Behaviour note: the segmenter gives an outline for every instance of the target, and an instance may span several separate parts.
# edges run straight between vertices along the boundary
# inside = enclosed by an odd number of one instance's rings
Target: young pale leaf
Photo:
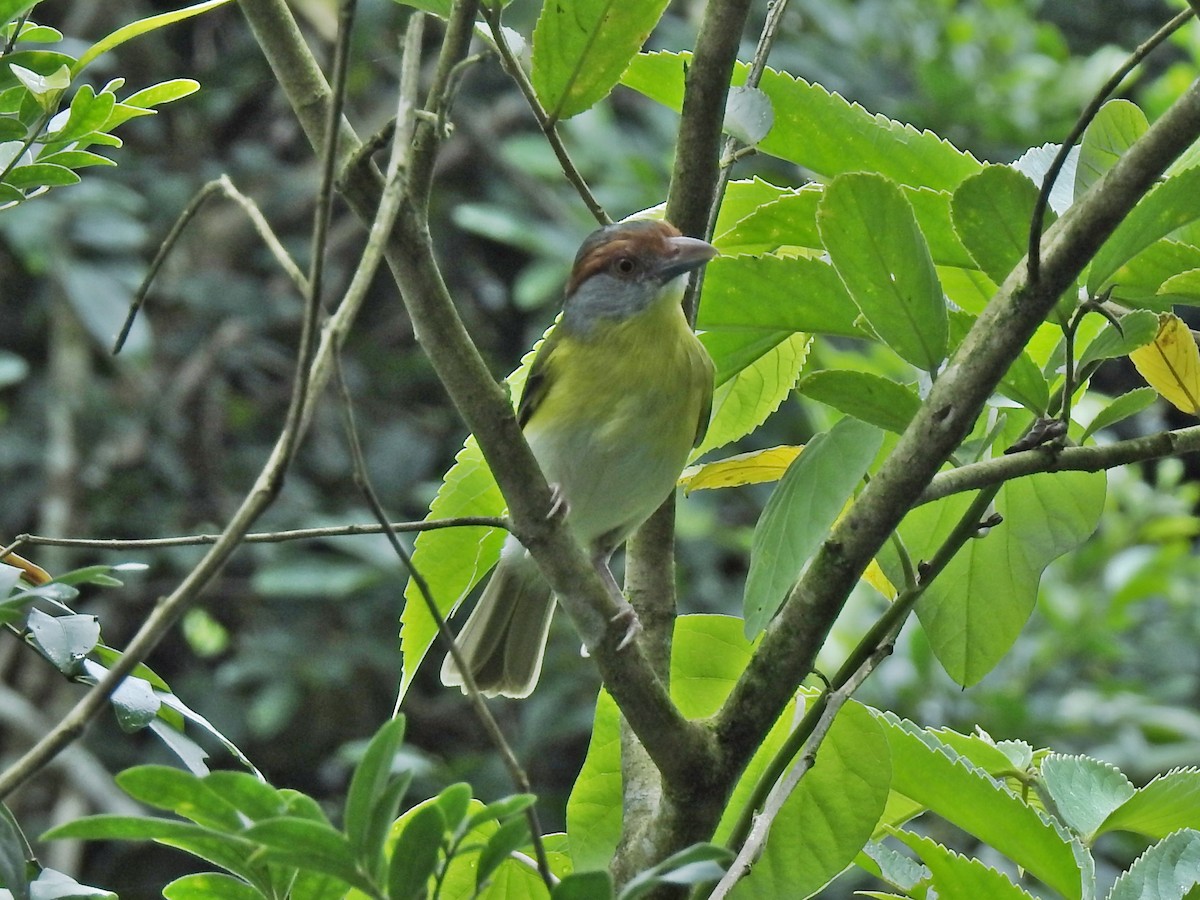
[[[1030,476],[1005,483],[996,497],[995,508],[1004,520],[984,536],[970,540],[927,588],[917,606],[917,614],[940,663],[958,683],[968,687],[980,681],[1011,648],[1033,609],[1042,572],[1051,561],[1082,543],[1096,528],[1104,503],[1106,480],[1104,473],[1065,472]],[[958,497],[932,503],[912,511],[901,525],[900,532],[913,558],[930,558],[968,507],[970,498]]]
[[[760,141],[770,132],[774,119],[770,98],[759,89],[742,86],[731,87],[728,95],[723,127],[724,131],[744,144],[753,146]]]
[[[148,726],[156,717],[162,704],[153,687],[146,681],[135,676],[126,676],[119,684],[110,697],[119,726],[128,734]],[[90,659],[85,659],[82,666],[93,683],[97,682],[109,671],[106,667]]]
[[[184,98],[198,91],[200,87],[199,83],[192,79],[181,78],[170,80],[153,85],[131,94],[122,101],[125,105],[144,109],[148,109]]]
[[[1088,757],[1051,754],[1043,760],[1040,769],[1040,777],[1049,795],[1053,799],[1056,812],[1073,832],[1090,844],[1094,835],[1107,818],[1135,793],[1135,788],[1115,766]]]
[[[777,446],[761,450],[751,451],[700,465],[688,467],[680,476],[679,483],[686,493],[696,490],[734,487],[744,485],[778,481],[802,450],[802,446]]]
[[[1193,168],[1179,173],[1160,183],[1144,197],[1105,242],[1091,263],[1087,283],[1088,291],[1093,295],[1099,295],[1110,283],[1123,281],[1121,268],[1147,247],[1179,228],[1200,218],[1200,208],[1193,202],[1200,190],[1200,168]]]
[[[425,803],[406,816],[393,850],[388,874],[389,896],[390,900],[416,899],[425,895],[428,881],[436,869],[439,853],[446,831],[446,821],[440,808],[434,803]]]
[[[112,93],[95,94],[90,85],[83,85],[76,93],[71,103],[68,117],[61,127],[49,135],[52,142],[66,142],[76,140],[84,135],[102,128],[111,114],[116,98]]]
[[[927,372],[935,372],[945,357],[948,340],[947,313],[940,284],[927,246],[915,220],[911,206],[896,184],[876,174],[854,173],[837,177],[828,187],[818,209],[818,227],[833,264],[854,301],[876,334],[902,358]]]
[[[1072,844],[1033,808],[985,773],[960,757],[925,730],[887,714],[877,713],[876,718],[883,725],[890,746],[892,765],[892,791],[910,799],[976,837],[1030,872],[1060,894],[1072,900],[1081,900],[1083,883]]]
[[[369,866],[373,864],[386,834],[386,827],[381,831],[371,828],[377,806],[392,778],[392,767],[404,737],[405,719],[400,715],[386,722],[372,738],[354,772],[347,796],[345,810],[345,832],[358,858]],[[388,822],[396,815],[400,798],[394,797],[396,806],[384,812]],[[378,840],[368,840],[369,835]]]
[[[904,831],[896,831],[896,837],[914,851],[929,870],[932,877],[932,885],[937,891],[937,896],[945,898],[984,898],[988,900],[1034,900],[1033,896],[1015,884],[1004,874],[975,859],[958,854],[930,838]]]
[[[707,265],[703,296],[697,319],[698,328],[708,331],[755,329],[765,331],[805,332],[864,338],[866,333],[855,321],[860,313],[833,266],[814,258],[766,255],[719,257]]]
[[[1158,317],[1148,310],[1134,310],[1119,318],[1120,330],[1110,324],[1094,339],[1088,344],[1078,359],[1077,365],[1081,368],[1096,360],[1107,359],[1129,355],[1135,350],[1148,344],[1155,339],[1159,328]]]
[[[73,676],[81,673],[85,656],[96,646],[100,635],[99,618],[89,615],[75,615],[51,616],[34,608],[30,612],[27,626],[30,640],[46,657],[49,661],[65,675]]]
[[[1149,127],[1145,114],[1132,102],[1122,99],[1114,99],[1105,103],[1085,130],[1081,144],[1075,174],[1074,197],[1081,197]]]
[[[77,75],[96,58],[131,39],[144,35],[165,26],[197,15],[224,4],[229,0],[207,0],[188,7],[137,20],[116,30],[89,47],[71,68],[72,76]]]
[[[903,432],[921,405],[916,392],[906,386],[874,374],[847,370],[825,370],[808,375],[797,386],[798,392],[872,425],[898,434]]]
[[[840,710],[826,738],[817,751],[816,764],[798,784],[772,825],[763,853],[732,895],[737,900],[756,898],[800,898],[814,895],[848,866],[870,838],[886,806],[891,780],[890,748],[883,728],[863,705],[851,701]]]
[[[882,443],[882,431],[852,418],[846,418],[837,423],[829,432],[812,438],[805,450],[789,468],[773,493],[755,529],[744,601],[746,635],[753,636],[762,631],[774,616],[800,574],[804,564],[820,545],[873,460]]]
[[[1178,303],[1192,305],[1200,305],[1200,268],[1190,268],[1171,276],[1162,282],[1158,289],[1158,295],[1171,303]]]
[[[1151,387],[1180,410],[1193,416],[1200,413],[1200,349],[1195,338],[1186,324],[1173,313],[1159,316],[1158,331],[1152,343],[1134,350],[1129,355],[1138,371]]]
[[[1025,255],[1028,247],[1029,226],[1038,191],[1029,178],[1009,166],[992,165],[964,181],[955,192],[952,202],[952,215],[955,229],[980,269],[999,285]],[[1042,226],[1047,228],[1055,217],[1049,210]]]
[[[1101,410],[1088,425],[1081,438],[1081,442],[1085,440],[1092,434],[1138,413],[1150,406],[1157,398],[1157,393],[1153,388],[1145,387],[1132,390],[1118,397]]]
[[[949,191],[982,166],[977,160],[932,133],[873,114],[820,86],[768,68],[764,71],[759,86],[770,98],[774,111],[774,127],[757,148],[761,151],[794,162],[828,179],[845,172],[875,171],[901,184]],[[622,83],[675,110],[681,109],[685,67],[691,63],[690,53],[653,52],[636,56],[622,77]],[[736,86],[744,83],[750,66],[737,64],[731,81]]]
[[[610,92],[662,16],[669,0],[576,0],[570,3],[545,3],[534,30],[531,80],[540,102],[553,121],[568,118],[591,107]]]
[[[1184,769],[1158,776],[1147,785],[1139,789],[1107,818],[1099,828],[1099,833],[1121,830],[1135,832],[1153,838],[1162,838],[1174,831],[1185,828],[1200,831],[1200,770]]]
[[[1186,830],[1173,834],[1146,850],[1114,884],[1107,900],[1180,900],[1194,896],[1194,888],[1200,884],[1200,831]]]
[[[265,900],[264,894],[241,879],[219,873],[201,873],[180,877],[164,887],[162,893],[165,900],[212,900],[219,897],[223,900]]]

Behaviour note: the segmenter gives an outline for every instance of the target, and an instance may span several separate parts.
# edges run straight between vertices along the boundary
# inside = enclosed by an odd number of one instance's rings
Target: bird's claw
[[[624,633],[617,645],[617,652],[627,649],[636,639],[643,629],[636,612],[632,606],[627,606],[610,619],[610,624],[624,627]]]
[[[558,517],[564,517],[569,514],[570,509],[570,505],[564,494],[560,485],[556,483],[549,484],[552,495],[552,500],[551,505],[546,515],[547,520],[552,520]]]

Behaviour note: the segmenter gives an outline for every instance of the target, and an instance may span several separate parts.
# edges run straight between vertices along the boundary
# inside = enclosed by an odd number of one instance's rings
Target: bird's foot
[[[569,513],[570,509],[570,505],[563,492],[561,485],[552,482],[549,486],[552,494],[552,500],[550,508],[546,515],[547,521],[560,517],[566,517]]]
[[[617,651],[626,650],[636,639],[643,629],[636,612],[632,606],[628,605],[610,619],[610,625],[624,628],[624,633],[617,645]]]

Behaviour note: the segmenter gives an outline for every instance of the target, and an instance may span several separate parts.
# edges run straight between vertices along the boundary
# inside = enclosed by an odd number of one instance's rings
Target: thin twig
[[[206,201],[219,192],[240,205],[277,263],[289,277],[302,296],[309,295],[309,282],[276,235],[254,201],[240,192],[225,173],[218,178],[207,183],[197,191],[177,218],[168,234],[160,244],[147,272],[134,295],[125,320],[111,350],[113,356],[120,353],[133,326],[136,317],[143,307],[151,285],[185,229]]]
[[[1103,104],[1124,79],[1145,57],[1196,13],[1191,8],[1180,13],[1137,48],[1095,94],[1062,143],[1043,179],[1031,219],[1027,255],[1027,283],[1035,286],[1040,278],[1040,259],[1042,223],[1048,207],[1050,194],[1071,150],[1080,138]]]
[[[454,635],[440,611],[427,581],[413,563],[411,555],[399,539],[397,532],[390,527],[389,520],[369,477],[355,418],[352,399],[341,369],[340,354],[335,356],[335,371],[345,432],[350,451],[354,481],[388,538],[396,554],[416,586],[442,639],[463,676],[468,702],[500,756],[518,792],[531,793],[531,785],[528,777],[479,691],[469,666],[455,640]],[[555,878],[551,873],[542,836],[541,827],[535,804],[525,809],[540,874],[547,887],[553,888]]]
[[[551,118],[542,106],[520,62],[513,53],[501,26],[499,6],[484,1],[482,8],[502,64],[505,70],[516,83],[530,108],[538,125],[558,160],[564,175],[574,188],[597,222],[602,225],[610,224],[612,219],[592,193],[584,178],[573,162],[557,129],[557,122]]]

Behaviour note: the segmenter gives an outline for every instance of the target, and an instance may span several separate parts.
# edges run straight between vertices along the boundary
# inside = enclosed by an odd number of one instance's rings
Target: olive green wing
[[[700,368],[703,372],[703,383],[704,397],[697,423],[697,428],[692,448],[699,447],[709,427],[713,400],[715,373],[715,367],[709,354],[701,347],[700,351],[703,358],[703,364]]]
[[[559,330],[557,326],[545,340],[534,359],[527,376],[517,410],[518,423],[523,428],[528,422],[546,395],[552,381],[550,359],[558,345]]]

